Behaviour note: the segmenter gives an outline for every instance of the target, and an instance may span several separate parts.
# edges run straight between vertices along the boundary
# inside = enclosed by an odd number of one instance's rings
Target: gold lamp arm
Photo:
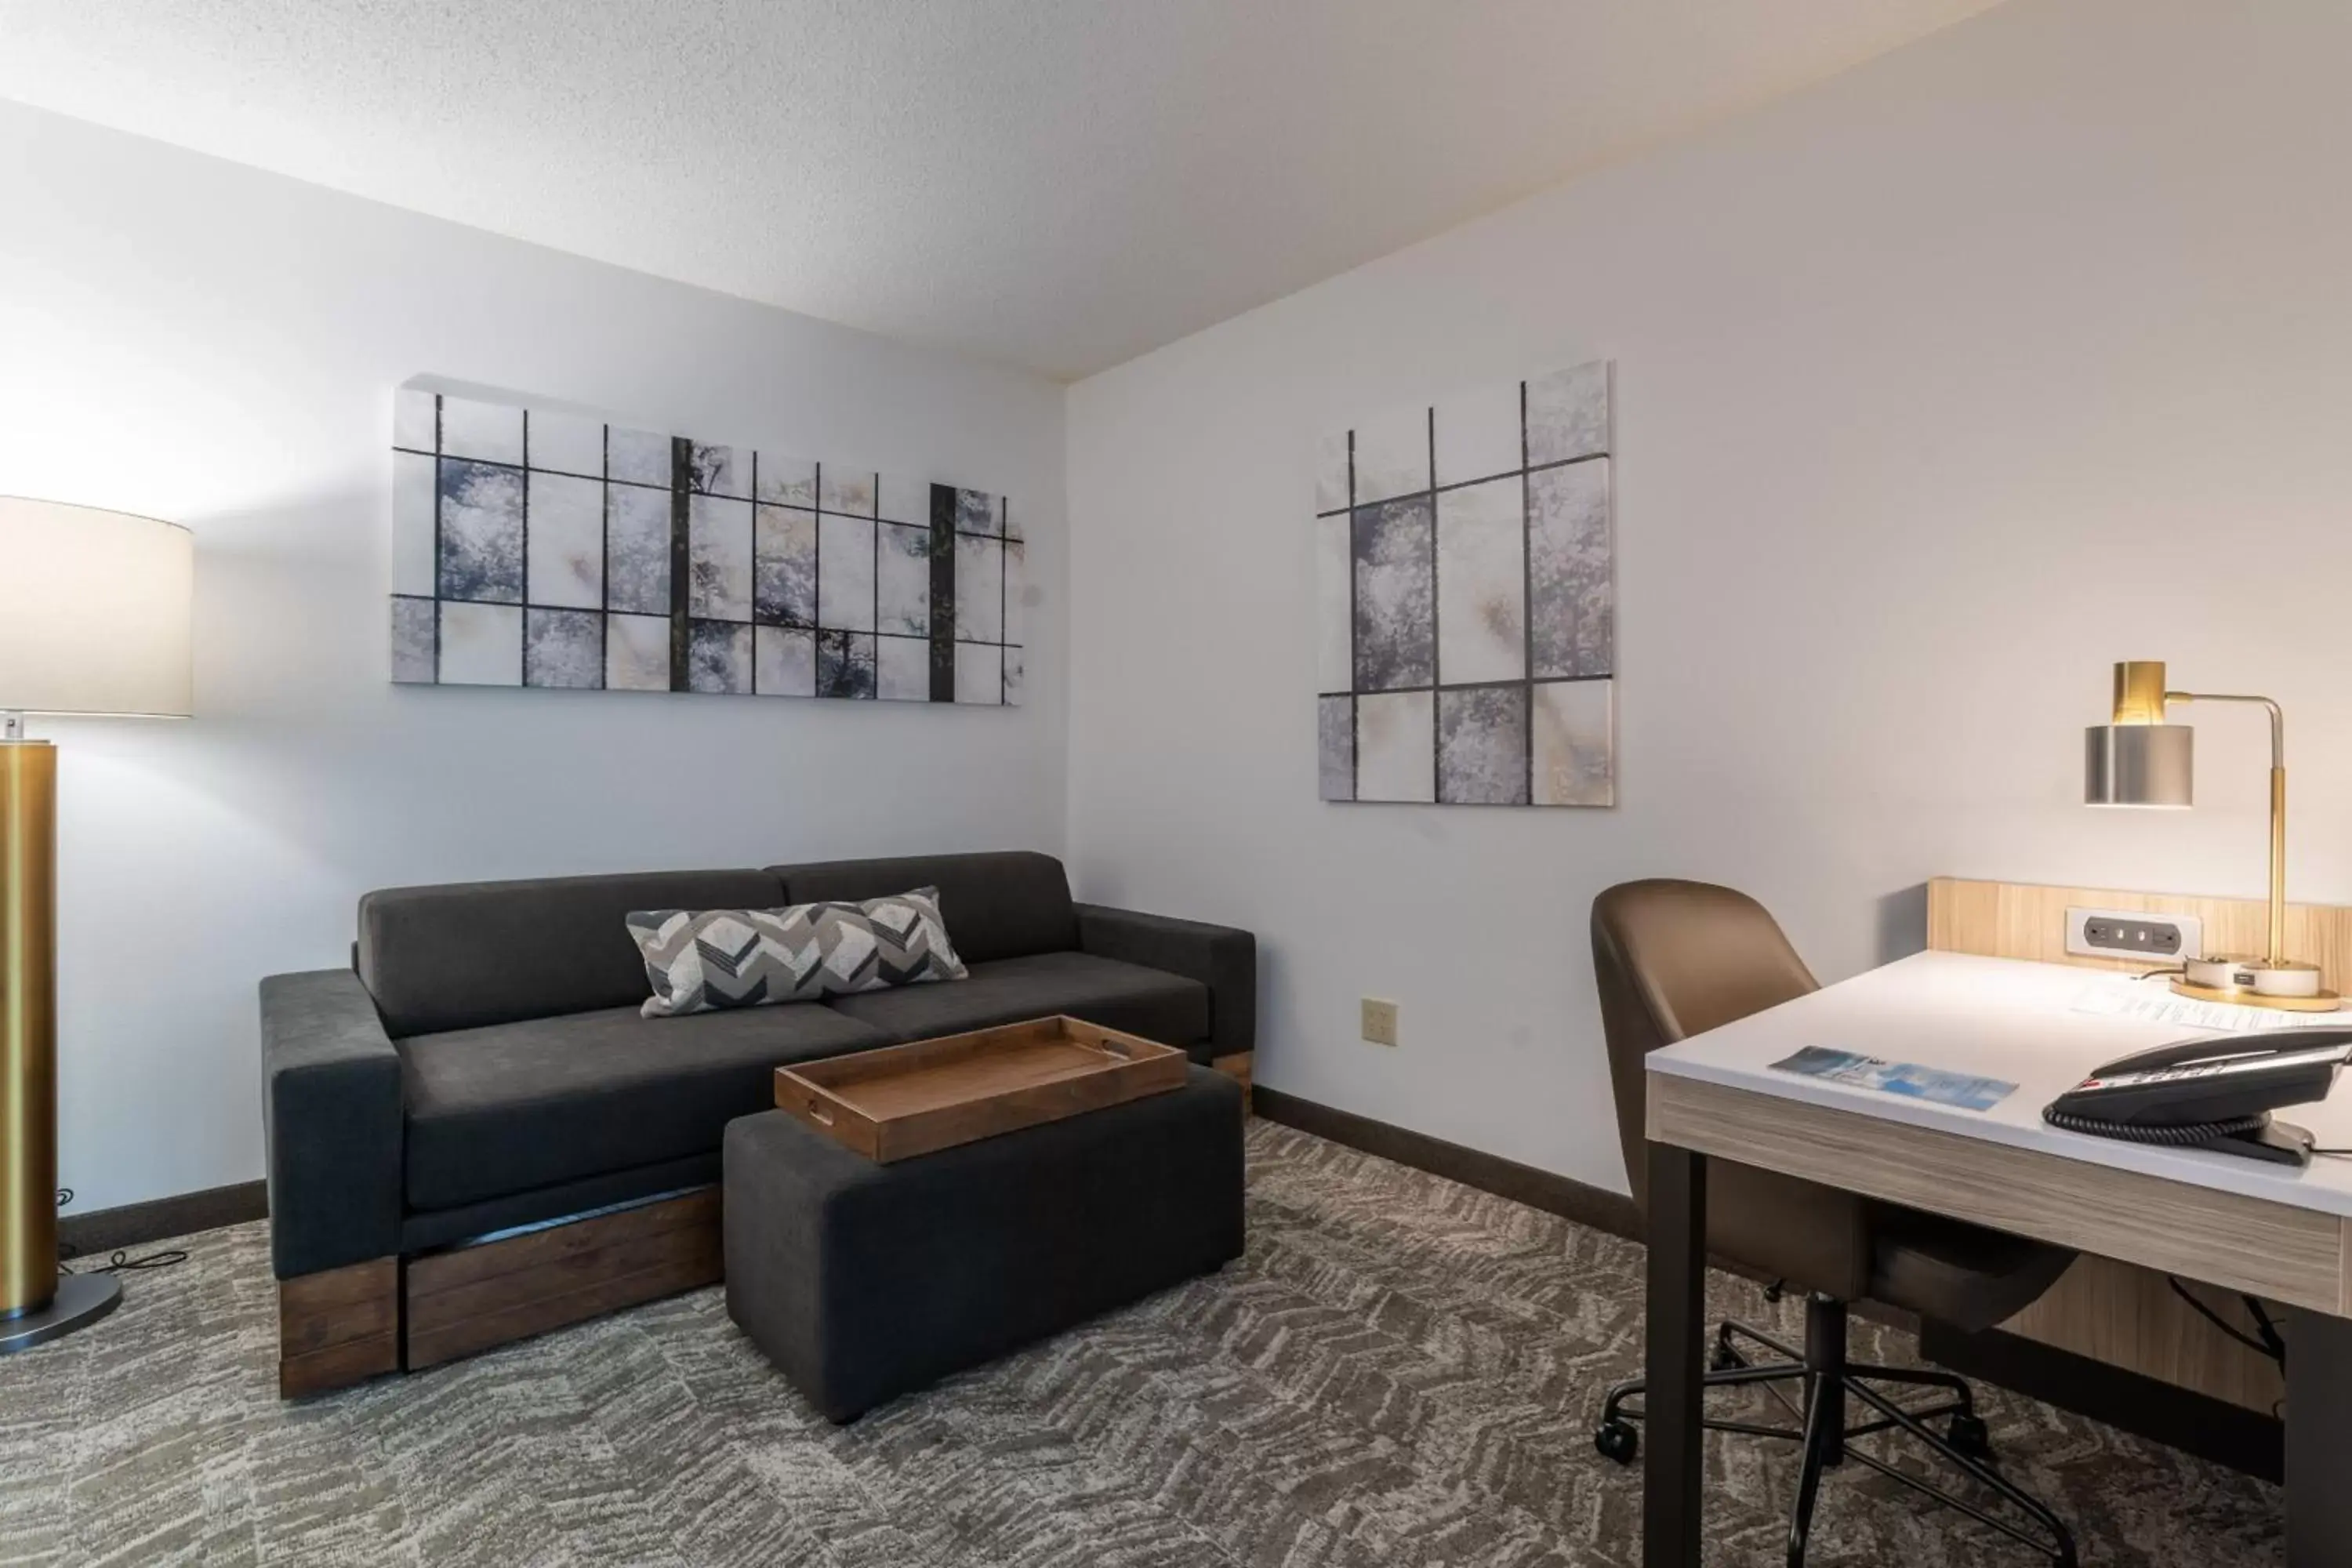
[[[2283,710],[2275,700],[2253,695],[2165,691],[2164,703],[2222,702],[2262,705],[2268,712],[2271,739],[2269,889],[2267,962],[2274,966],[2285,963],[2285,777]]]

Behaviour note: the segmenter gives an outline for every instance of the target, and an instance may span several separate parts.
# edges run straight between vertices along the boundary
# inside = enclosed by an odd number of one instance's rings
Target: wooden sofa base
[[[399,1368],[398,1259],[386,1257],[278,1282],[280,1351],[278,1377],[280,1397],[292,1398],[349,1385]]]
[[[1243,1089],[1244,1116],[1250,1114],[1253,1088],[1254,1051],[1243,1051],[1214,1058],[1211,1064],[1214,1069],[1238,1080]]]
[[[719,1222],[720,1192],[713,1187],[663,1201],[411,1259],[405,1269],[405,1365],[420,1369],[627,1307],[719,1281],[723,1274]]]
[[[347,1386],[388,1372],[418,1370],[628,1307],[719,1282],[723,1276],[719,1189],[714,1188],[406,1259],[388,1258],[280,1282],[280,1396],[294,1397]]]

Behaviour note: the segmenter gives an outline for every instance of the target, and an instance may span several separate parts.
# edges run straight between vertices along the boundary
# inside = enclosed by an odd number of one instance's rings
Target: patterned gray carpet
[[[1261,1121],[1252,1126],[1249,1253],[1242,1264],[837,1429],[814,1415],[736,1333],[709,1289],[436,1370],[291,1406],[273,1397],[273,1298],[260,1225],[197,1237],[188,1267],[131,1278],[124,1309],[96,1330],[0,1364],[0,1563],[811,1564],[832,1568],[975,1568],[1629,1564],[1638,1562],[1638,1477],[1595,1456],[1589,1436],[1602,1388],[1639,1362],[1640,1249],[1563,1221]],[[1988,1413],[2005,1465],[2075,1521],[2090,1563],[2210,1567],[2280,1562],[2277,1494],[2233,1475],[2021,1400],[1988,1394]],[[1947,1568],[2035,1561],[1990,1533],[1849,1467],[1827,1482],[1814,1561],[1823,1568]],[[1715,1438],[1708,1483],[1710,1565],[1779,1564],[1795,1455],[1786,1445]],[[1777,1316],[1748,1285],[1718,1279],[1717,1307],[1760,1321]],[[1860,1327],[1855,1352],[1900,1360],[1891,1336]]]

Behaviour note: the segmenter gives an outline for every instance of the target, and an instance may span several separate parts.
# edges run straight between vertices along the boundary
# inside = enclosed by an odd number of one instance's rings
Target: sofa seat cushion
[[[967,980],[833,998],[826,1005],[898,1041],[922,1039],[1064,1014],[1182,1048],[1204,1059],[1210,1016],[1209,992],[1202,984],[1172,973],[1076,952],[1056,952],[970,964]]]
[[[883,1031],[816,1004],[802,1004],[648,1020],[634,1005],[417,1037],[399,1042],[406,1120],[405,1199],[413,1211],[455,1207],[596,1174],[715,1152],[730,1119],[773,1108],[773,1068],[891,1043]]]

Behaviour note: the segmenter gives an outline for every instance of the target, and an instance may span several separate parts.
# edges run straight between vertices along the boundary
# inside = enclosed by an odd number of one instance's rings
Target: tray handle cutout
[[[835,1115],[831,1107],[814,1097],[811,1097],[805,1101],[808,1114],[820,1124],[829,1127],[835,1123]]]

